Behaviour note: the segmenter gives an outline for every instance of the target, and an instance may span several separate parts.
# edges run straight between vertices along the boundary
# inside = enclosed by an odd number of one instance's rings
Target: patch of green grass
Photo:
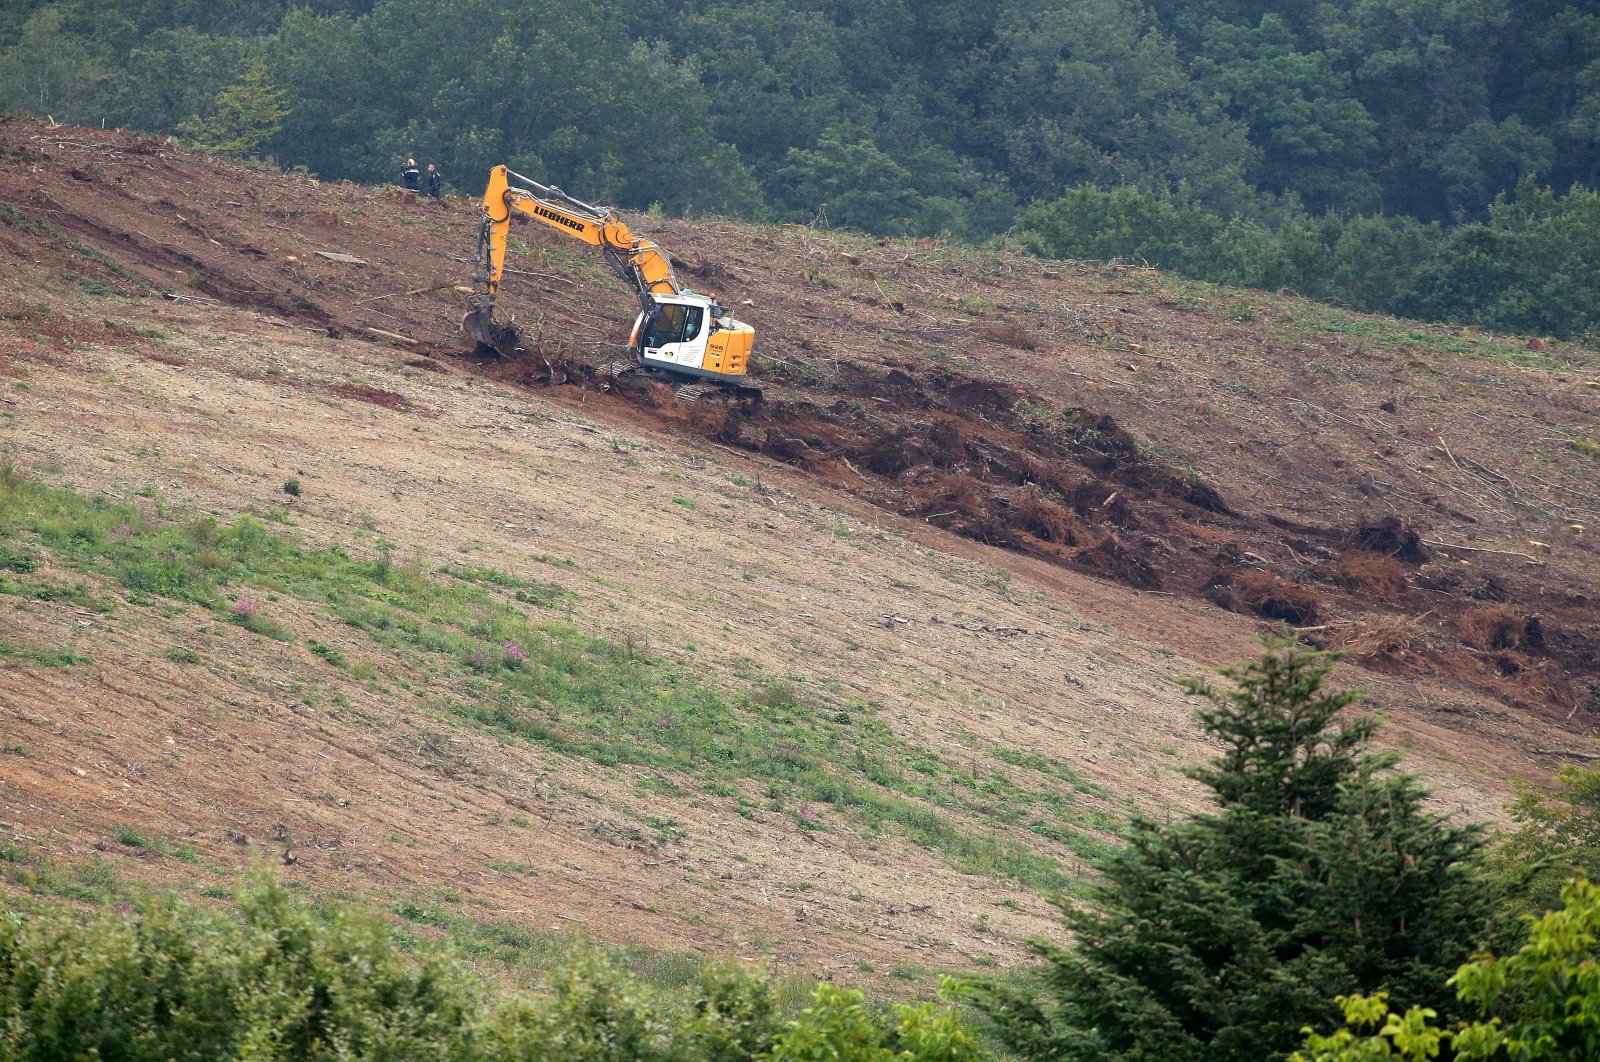
[[[86,609],[109,614],[115,610],[115,604],[111,599],[95,593],[82,583],[70,584],[47,579],[11,580],[0,576],[0,594],[18,596],[40,601],[67,603]]]
[[[133,827],[123,827],[117,831],[115,836],[118,843],[131,847],[142,848],[150,847],[151,843],[143,834]]]
[[[65,667],[93,663],[91,657],[60,650],[22,646],[0,640],[0,660],[21,663],[31,663],[45,667]]]
[[[674,797],[684,795],[686,791],[679,785],[670,779],[659,775],[648,775],[638,780],[637,787],[642,792]]]
[[[122,293],[95,279],[82,276],[71,271],[63,271],[62,276],[80,292],[96,297],[114,297]]]
[[[519,862],[490,861],[485,864],[488,868],[500,873],[509,874],[519,876],[538,877],[540,872]]]
[[[441,569],[441,573],[466,582],[499,587],[512,591],[514,599],[520,602],[545,606],[552,606],[560,603],[570,596],[569,592],[555,584],[520,578],[495,569],[479,566],[447,566]],[[569,561],[563,566],[572,567]]]
[[[996,746],[990,749],[990,754],[1005,763],[1035,771],[1063,782],[1079,793],[1098,795],[1100,791],[1098,786],[1060,760],[1003,746]]]
[[[1276,330],[1294,333],[1312,333],[1350,336],[1394,346],[1419,348],[1436,352],[1468,356],[1523,367],[1548,369],[1566,367],[1547,351],[1532,350],[1494,335],[1476,332],[1466,328],[1357,313],[1318,303],[1294,302],[1275,306]]]
[[[126,896],[129,890],[111,864],[98,856],[88,861],[74,864],[59,864],[21,844],[8,843],[0,846],[0,881],[14,889],[40,897],[63,898],[75,902],[102,905]]]
[[[125,826],[118,829],[114,837],[119,844],[192,863],[198,864],[199,857],[188,847],[162,838],[146,835],[135,827]]]
[[[123,280],[133,285],[136,290],[149,290],[150,281],[99,250],[62,235],[61,242],[78,254],[104,267]],[[110,295],[119,293],[107,290]]]
[[[209,518],[159,522],[136,508],[49,487],[0,468],[0,540],[25,533],[50,550],[54,563],[107,575],[138,597],[190,602],[265,635],[289,636],[261,613],[259,601],[281,595],[319,606],[382,646],[404,655],[424,654],[464,678],[473,695],[445,702],[454,715],[491,731],[609,767],[643,767],[654,774],[663,790],[666,775],[688,776],[702,783],[756,782],[779,811],[813,805],[804,820],[896,833],[937,853],[965,873],[1009,876],[1040,889],[1064,889],[1072,883],[1051,858],[994,831],[995,826],[1025,830],[1030,810],[1055,795],[1025,790],[998,772],[978,780],[894,736],[871,704],[811,704],[791,680],[769,680],[749,694],[716,689],[633,644],[593,636],[523,605],[554,605],[567,592],[485,567],[454,566],[434,574],[415,564],[393,564],[387,547],[373,560],[357,559],[341,548],[306,549],[248,515],[228,524]],[[1055,761],[1026,757],[1015,761],[1088,792],[1091,787]],[[314,642],[311,650],[335,662],[341,656]]]
[[[1477,358],[1523,367],[1554,369],[1600,365],[1600,357],[1593,348],[1573,343],[1562,344],[1559,352],[1531,350],[1523,341],[1486,333],[1457,325],[1437,324],[1342,309],[1328,304],[1279,297],[1163,273],[1157,276],[1128,278],[1128,282],[1182,306],[1217,305],[1229,319],[1240,320],[1241,305],[1249,310],[1252,318],[1266,317],[1271,323],[1266,330],[1276,338],[1302,338],[1306,336],[1346,336],[1397,347],[1408,347]]]
[[[308,640],[308,647],[312,652],[334,666],[343,669],[348,668],[348,663],[345,657],[336,649],[314,640]]]
[[[254,633],[280,641],[289,641],[293,638],[284,627],[271,618],[258,613],[244,614],[236,612],[230,619],[236,624]]]
[[[47,227],[23,214],[18,210],[8,205],[0,204],[0,224],[30,234],[41,234],[49,231]]]
[[[38,560],[37,555],[30,551],[15,545],[5,544],[0,544],[0,570],[23,574],[34,573],[38,567]]]

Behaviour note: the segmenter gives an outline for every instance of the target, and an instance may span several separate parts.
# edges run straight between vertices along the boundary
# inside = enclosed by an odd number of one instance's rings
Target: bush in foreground
[[[1600,888],[1579,877],[1563,889],[1561,908],[1529,921],[1528,940],[1519,951],[1503,959],[1487,953],[1460,967],[1449,981],[1460,1001],[1475,1010],[1476,1018],[1449,1030],[1435,1024],[1435,1010],[1412,1006],[1404,1014],[1390,1011],[1386,993],[1339,997],[1347,1024],[1328,1037],[1308,1032],[1306,1050],[1293,1056],[1294,1062],[1361,1062],[1388,1059],[1422,1062],[1444,1055],[1465,1062],[1512,1060],[1519,1062],[1584,1062],[1600,1057]]]
[[[140,900],[127,913],[0,913],[0,1062],[41,1059],[168,1060],[310,1060],[331,1059],[528,1060],[560,1058],[569,1062],[715,1062],[831,1060],[838,1062],[972,1062],[988,1057],[954,1011],[931,1004],[868,1009],[859,993],[819,983],[810,1006],[787,1022],[780,1017],[772,987],[763,976],[712,964],[703,970],[691,1005],[662,1004],[624,974],[583,952],[555,974],[545,996],[490,990],[442,954],[408,955],[397,946],[386,923],[370,914],[346,907],[327,920],[292,899],[278,880],[264,873],[252,879],[236,910],[210,911],[173,898]]]

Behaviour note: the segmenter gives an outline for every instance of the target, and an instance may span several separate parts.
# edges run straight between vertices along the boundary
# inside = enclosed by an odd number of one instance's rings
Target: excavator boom
[[[584,203],[555,188],[546,186],[514,173],[503,165],[493,168],[481,205],[483,219],[480,231],[478,261],[481,274],[474,279],[486,285],[490,297],[498,290],[502,278],[512,211],[520,212],[599,249],[618,274],[633,287],[645,306],[650,294],[674,295],[680,292],[668,255],[653,241],[635,236],[611,210]]]

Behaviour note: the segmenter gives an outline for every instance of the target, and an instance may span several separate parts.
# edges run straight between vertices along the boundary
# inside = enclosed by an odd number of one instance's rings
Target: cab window
[[[658,348],[671,343],[681,342],[686,321],[688,307],[676,304],[667,304],[659,306],[650,329],[645,338],[645,347],[650,348]]]
[[[700,333],[704,314],[703,307],[686,307],[687,312],[683,336],[683,341],[687,342],[692,341],[698,337]]]

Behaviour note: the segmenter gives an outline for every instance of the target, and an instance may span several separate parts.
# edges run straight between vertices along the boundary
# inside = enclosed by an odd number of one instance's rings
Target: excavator
[[[716,397],[759,402],[761,391],[746,384],[754,335],[752,327],[736,320],[714,295],[701,295],[679,284],[667,253],[652,240],[635,236],[611,209],[581,202],[555,187],[545,186],[501,165],[492,168],[481,204],[482,215],[474,264],[474,291],[461,327],[482,345],[498,350],[515,341],[515,330],[493,321],[494,302],[504,274],[508,238],[513,212],[538,220],[567,235],[598,248],[608,264],[635,291],[640,307],[628,344],[628,358],[610,362],[600,367],[600,375],[613,378],[638,375],[677,384],[677,397],[687,402]]]

